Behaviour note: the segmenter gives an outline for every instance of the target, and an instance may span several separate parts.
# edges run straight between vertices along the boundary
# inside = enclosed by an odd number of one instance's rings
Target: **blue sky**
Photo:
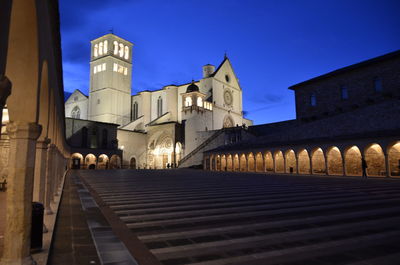
[[[64,78],[64,87],[67,92],[79,89],[88,94],[89,77],[90,41],[107,33],[113,28],[115,34],[134,43],[132,83],[133,93],[146,89],[158,89],[165,85],[173,83],[186,83],[193,79],[200,79],[202,75],[202,66],[209,63],[218,66],[226,51],[240,80],[243,91],[243,105],[248,117],[258,124],[280,121],[295,118],[294,93],[286,88],[292,85],[345,66],[400,49],[400,1],[394,0],[209,0],[60,0],[61,25]]]

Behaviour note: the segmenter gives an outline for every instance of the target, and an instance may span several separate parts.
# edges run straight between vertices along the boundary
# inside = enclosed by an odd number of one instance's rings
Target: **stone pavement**
[[[108,171],[79,171],[80,176],[95,199],[100,210],[111,225],[115,234],[124,241],[129,251],[139,264],[198,264],[209,265],[232,264],[279,264],[283,265],[316,264],[381,265],[388,264],[400,264],[400,181],[388,179],[372,179],[364,180],[356,178],[280,175],[267,175],[252,173],[212,172],[189,170],[140,171],[120,170]],[[71,214],[79,210],[79,202],[71,206]],[[141,255],[147,257],[147,263],[139,260]],[[153,255],[158,261],[150,260]]]

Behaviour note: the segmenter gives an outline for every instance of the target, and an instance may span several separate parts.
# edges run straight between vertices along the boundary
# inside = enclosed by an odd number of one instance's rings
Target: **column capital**
[[[42,130],[42,126],[36,123],[32,123],[20,121],[10,121],[7,125],[7,132],[10,138],[13,139],[28,139],[35,140],[39,137]]]
[[[12,85],[9,79],[5,76],[0,75],[0,106],[4,106],[6,104],[6,100],[11,93],[11,89]]]
[[[36,148],[39,149],[46,149],[48,148],[51,141],[50,139],[46,137],[47,138],[45,138],[42,140],[38,140],[36,144]]]

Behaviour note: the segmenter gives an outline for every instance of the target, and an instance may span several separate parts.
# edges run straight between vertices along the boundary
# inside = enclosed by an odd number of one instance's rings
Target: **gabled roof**
[[[67,99],[66,101],[68,101],[70,97],[76,93],[78,93],[87,98],[89,97],[87,96],[83,93],[83,92],[78,89],[75,89],[70,95]]]
[[[232,70],[232,72],[237,82],[240,89],[242,90],[241,86],[240,85],[238,77],[237,77],[232,65],[232,64],[226,54],[225,53],[224,59],[217,68],[214,72],[214,73],[211,74],[210,77],[215,77],[218,72],[226,62],[229,62],[230,66]]]
[[[400,56],[400,50],[398,50],[393,52],[377,57],[357,63],[352,65],[335,70],[327,73],[308,80],[302,82],[291,86],[288,89],[295,90],[301,87],[301,86],[309,84],[315,81],[317,81],[334,76],[340,74],[344,73],[348,71],[370,65],[374,63],[380,62],[383,61],[396,57]]]

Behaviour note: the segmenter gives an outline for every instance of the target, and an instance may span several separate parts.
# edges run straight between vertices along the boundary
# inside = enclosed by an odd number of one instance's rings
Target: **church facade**
[[[133,44],[113,34],[107,34],[91,42],[90,79],[89,96],[76,89],[65,103],[65,114],[67,118],[98,122],[99,128],[94,131],[104,131],[101,124],[108,123],[118,125],[117,134],[118,149],[122,151],[122,165],[134,168],[164,168],[170,165],[176,166],[183,157],[193,151],[217,131],[223,128],[235,127],[244,125],[248,126],[253,123],[243,117],[242,98],[242,90],[230,61],[226,56],[218,67],[208,64],[202,67],[202,78],[197,81],[193,80],[187,83],[167,85],[156,91],[145,90],[131,96],[132,64],[132,52]],[[96,144],[90,142],[101,142],[102,141],[90,135],[83,135],[89,138],[82,140],[89,146],[80,146],[84,148],[97,148]],[[74,135],[84,128],[67,128]],[[81,164],[85,164],[85,158],[81,155],[82,160]]]

